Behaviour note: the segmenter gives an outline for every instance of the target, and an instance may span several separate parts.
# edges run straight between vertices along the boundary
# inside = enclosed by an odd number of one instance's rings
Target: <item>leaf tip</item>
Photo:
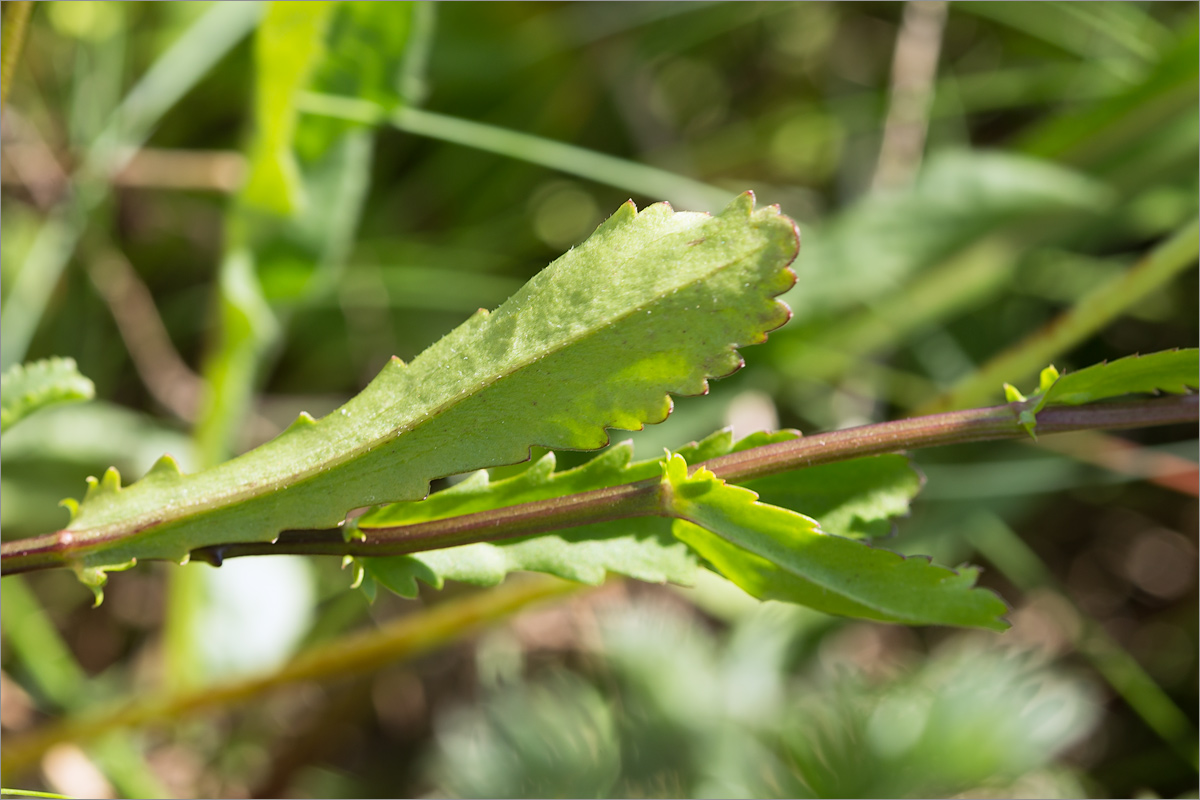
[[[665,490],[669,494],[676,484],[687,479],[687,464],[685,460],[679,453],[668,453],[665,459],[661,462],[662,478]]]
[[[316,421],[308,412],[302,411],[298,415],[294,421],[285,429],[284,434],[290,433],[294,431],[311,427],[317,424]]]
[[[616,228],[622,227],[635,219],[640,215],[636,205],[631,198],[620,205],[615,212],[602,222],[597,228],[593,235],[602,235],[611,231]]]
[[[1013,385],[1007,382],[1003,384],[1005,396],[1008,403],[1022,402],[1026,402],[1027,398]]]
[[[156,461],[148,472],[146,477],[154,476],[177,477],[182,475],[179,465],[172,455],[168,454],[164,454]]]
[[[363,584],[365,573],[365,569],[361,560],[351,555],[346,555],[342,561],[342,570],[348,567],[352,569],[352,579],[350,589],[359,589]]]
[[[79,563],[71,565],[79,581],[92,590],[94,597],[93,608],[99,607],[105,598],[103,588],[107,581],[107,572],[122,571],[132,568],[137,562],[137,558],[132,558],[128,561],[98,566],[89,566]]]
[[[75,519],[79,511],[79,503],[76,499],[68,497],[59,501],[59,506],[67,509],[69,513],[69,517],[72,522]]]
[[[84,499],[84,503],[105,495],[115,495],[121,491],[121,480],[119,472],[115,467],[109,467],[100,479],[90,476],[86,479],[88,487]]]
[[[1041,371],[1039,381],[1039,387],[1038,391],[1043,393],[1048,391],[1059,378],[1060,374],[1056,368],[1051,364]]]
[[[743,216],[748,218],[754,211],[756,199],[753,190],[748,190],[736,196],[722,212],[722,216]]]

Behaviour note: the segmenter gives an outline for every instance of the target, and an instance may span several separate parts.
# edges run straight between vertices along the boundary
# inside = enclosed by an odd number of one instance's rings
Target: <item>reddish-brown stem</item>
[[[341,528],[285,531],[272,543],[237,542],[194,550],[191,558],[218,565],[228,558],[251,555],[286,554],[379,556],[402,554],[479,542],[501,540],[618,519],[662,514],[659,479],[647,480],[427,522],[391,528],[375,528],[363,531],[365,537],[346,541]],[[877,454],[951,444],[1027,437],[1017,418],[1021,404],[943,413],[858,427],[771,444],[723,456],[693,466],[707,468],[727,482],[737,483],[796,469]],[[1051,407],[1037,413],[1037,433],[1043,435],[1089,429],[1118,429],[1195,422],[1200,418],[1200,396],[1185,395],[1121,403],[1103,403],[1074,407]],[[64,532],[2,544],[0,551],[3,575],[66,566],[74,549],[71,534]]]
[[[194,550],[191,558],[216,565],[231,557],[285,553],[301,553],[315,555],[351,555],[368,556],[404,554],[465,544],[533,535],[554,530],[640,516],[654,516],[662,513],[660,482],[656,479],[626,484],[433,521],[389,528],[370,528],[362,531],[366,538],[345,539],[342,529],[298,530],[283,531],[274,543],[237,543]]]

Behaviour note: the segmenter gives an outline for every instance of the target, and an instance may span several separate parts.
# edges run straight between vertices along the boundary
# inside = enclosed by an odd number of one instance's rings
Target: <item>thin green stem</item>
[[[19,797],[48,798],[52,800],[72,800],[71,796],[47,792],[43,792],[34,790],[14,789],[0,788],[0,797]]]
[[[304,93],[298,98],[297,107],[305,112],[371,124],[386,122],[407,133],[440,140],[506,156],[656,199],[669,199],[682,207],[714,211],[724,207],[733,196],[732,192],[661,169],[530,134],[411,107],[401,107],[387,114],[377,105],[368,101],[315,93]]]

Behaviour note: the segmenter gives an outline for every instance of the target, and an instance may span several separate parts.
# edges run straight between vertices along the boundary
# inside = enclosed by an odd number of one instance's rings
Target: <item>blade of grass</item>
[[[0,622],[5,640],[21,661],[40,693],[53,704],[65,708],[77,705],[86,691],[87,676],[55,629],[36,597],[22,578],[14,581],[6,580],[0,585]]]
[[[1045,3],[1023,9],[999,2],[981,2],[962,5],[957,9],[997,22],[1054,45],[1068,52],[1086,59],[1092,59],[1104,50],[1099,45],[1121,51],[1127,59],[1152,60],[1156,54],[1156,47],[1169,33],[1144,11],[1129,5],[1119,11],[1102,8],[1107,4],[1089,4],[1085,9],[1075,8],[1069,3]]]
[[[1017,383],[1103,328],[1127,309],[1155,290],[1161,288],[1182,271],[1195,263],[1200,250],[1200,223],[1192,222],[1156,247],[1131,269],[1097,287],[1079,299],[1075,305],[1038,331],[995,357],[948,392],[917,409],[914,413],[921,415],[982,404],[998,392],[1004,382]]]
[[[1099,103],[1087,105],[1050,118],[1020,137],[1018,146],[1027,153],[1097,170],[1104,167],[1119,167],[1128,157],[1128,151],[1179,115],[1194,116],[1200,71],[1197,67],[1197,54],[1200,44],[1196,31],[1196,18],[1192,17],[1189,24],[1185,24],[1175,42],[1163,49],[1161,58],[1138,84]]]
[[[254,29],[262,10],[262,4],[255,2],[215,4],[186,31],[147,71],[125,97],[86,156],[81,177],[106,179],[124,168],[149,137],[163,115],[197,84],[232,48]]]
[[[664,170],[557,141],[482,123],[409,107],[400,108],[387,115],[378,105],[357,99],[309,92],[301,95],[297,105],[304,112],[373,124],[384,121],[405,132],[469,147],[528,162],[655,199],[667,199],[677,206],[710,211],[720,210],[733,198],[732,192]]]

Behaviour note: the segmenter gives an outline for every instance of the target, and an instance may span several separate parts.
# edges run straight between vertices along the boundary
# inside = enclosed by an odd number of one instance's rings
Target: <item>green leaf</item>
[[[1036,440],[1036,414],[1048,405],[1079,405],[1130,394],[1164,392],[1181,394],[1196,388],[1200,382],[1200,349],[1180,349],[1141,356],[1136,355],[1091,366],[1062,376],[1053,365],[1042,370],[1038,390],[1027,398],[1011,385],[1005,384],[1007,402],[1021,402],[1026,404],[1019,412],[1018,421]]]
[[[258,136],[242,198],[248,205],[283,216],[289,216],[304,206],[305,201],[299,171],[292,148],[297,116],[295,94],[305,87],[324,47],[323,40],[333,3],[322,0],[307,2],[278,0],[271,3],[259,27],[255,42],[256,88],[255,114],[258,127]]]
[[[1003,384],[1006,399],[1007,403],[1027,403],[1031,404],[1019,411],[1018,422],[1032,438],[1036,439],[1036,413],[1042,409],[1046,403],[1046,393],[1059,378],[1059,371],[1051,364],[1040,372],[1039,387],[1032,400],[1027,398],[1015,387],[1007,382]]]
[[[762,502],[798,511],[817,520],[823,533],[852,538],[889,536],[893,528],[891,519],[908,513],[910,501],[921,489],[923,479],[906,456],[891,454],[854,459],[807,468],[746,482],[745,487],[756,493]]]
[[[512,571],[538,571],[593,585],[602,582],[608,572],[651,582],[692,585],[698,560],[693,552],[673,536],[669,519],[645,517],[583,526],[552,534],[490,543],[479,543],[408,555],[358,559],[369,578],[404,597],[416,597],[418,579],[439,590],[447,579],[494,586]],[[662,458],[632,462],[633,445],[626,440],[577,468],[554,473],[556,458],[551,452],[517,475],[501,480],[490,480],[487,471],[479,471],[466,480],[419,503],[397,503],[372,510],[355,520],[356,527],[363,530],[412,524],[535,501],[657,477],[661,472]],[[678,450],[689,460],[700,461],[738,449],[728,428]],[[764,444],[769,435],[757,434],[743,441]],[[364,581],[368,591],[374,586]]]
[[[404,597],[415,597],[417,578],[439,590],[447,579],[487,586],[499,584],[508,573],[519,570],[543,572],[590,585],[600,584],[610,572],[649,582],[692,585],[698,561],[692,551],[673,537],[668,519],[645,517],[577,527],[553,533],[493,543],[479,543],[407,555],[360,559],[369,577]],[[661,472],[658,460],[631,462],[633,445],[625,441],[572,471],[554,472],[555,454],[548,454],[512,478],[491,482],[486,471],[479,471],[466,480],[419,503],[398,503],[369,512],[357,520],[357,527],[364,530],[423,522],[652,478]]]
[[[329,527],[354,508],[425,497],[430,479],[527,459],[532,445],[564,449],[598,448],[607,442],[606,428],[636,429],[664,419],[672,408],[669,394],[692,395],[706,392],[708,379],[729,374],[742,365],[735,346],[759,342],[788,318],[787,307],[773,299],[795,280],[788,266],[798,250],[794,224],[772,207],[756,210],[748,192],[717,216],[673,211],[663,203],[638,212],[631,202],[624,205],[583,244],[562,256],[492,314],[481,311],[408,365],[394,358],[361,394],[319,422],[304,414],[278,438],[243,456],[197,474],[184,477],[169,457],[160,460],[143,480],[123,489],[115,475],[92,483],[70,526],[73,557],[94,568],[135,558],[184,559],[195,548],[236,541],[271,541],[282,529]]]
[[[693,585],[697,557],[674,537],[670,519],[646,517],[574,528],[550,535],[455,547],[409,555],[358,559],[368,576],[375,580],[362,585],[370,591],[378,583],[405,597],[417,596],[417,578],[439,590],[446,579],[493,586],[514,570],[539,571],[590,584],[600,583],[608,571],[646,581]],[[816,518],[824,531],[850,536],[881,536],[890,532],[889,518],[908,512],[908,503],[921,486],[921,477],[904,456],[886,455],[808,468],[753,481],[748,485],[772,503],[803,511]],[[550,453],[516,476],[490,482],[486,470],[419,503],[398,503],[375,509],[356,519],[356,526],[364,531],[441,519],[648,479],[660,475],[664,458],[632,462],[633,445],[624,441],[576,469],[554,473],[555,457]],[[737,451],[798,437],[798,431],[758,432],[734,443],[728,428],[676,451],[687,462],[696,463]]]
[[[702,555],[716,570],[755,597],[803,604],[824,612],[889,622],[970,626],[1002,631],[1009,626],[1000,618],[1008,609],[991,591],[974,588],[978,570],[964,567],[955,572],[918,557],[908,558],[852,540],[822,533],[815,520],[792,511],[760,503],[755,492],[725,483],[703,468],[688,477],[686,461],[676,454],[664,465],[664,485],[670,488],[669,510],[676,518],[674,534]]]
[[[6,370],[0,378],[0,431],[7,430],[25,417],[41,409],[59,404],[91,400],[94,395],[94,384],[78,372],[75,361],[69,358],[52,358],[22,365],[15,365]]]
[[[1159,352],[1143,356],[1135,355],[1091,366],[1059,377],[1047,386],[1044,378],[1040,390],[1045,395],[1041,405],[1079,405],[1128,394],[1163,392],[1181,394],[1200,386],[1200,350],[1193,348]]]

